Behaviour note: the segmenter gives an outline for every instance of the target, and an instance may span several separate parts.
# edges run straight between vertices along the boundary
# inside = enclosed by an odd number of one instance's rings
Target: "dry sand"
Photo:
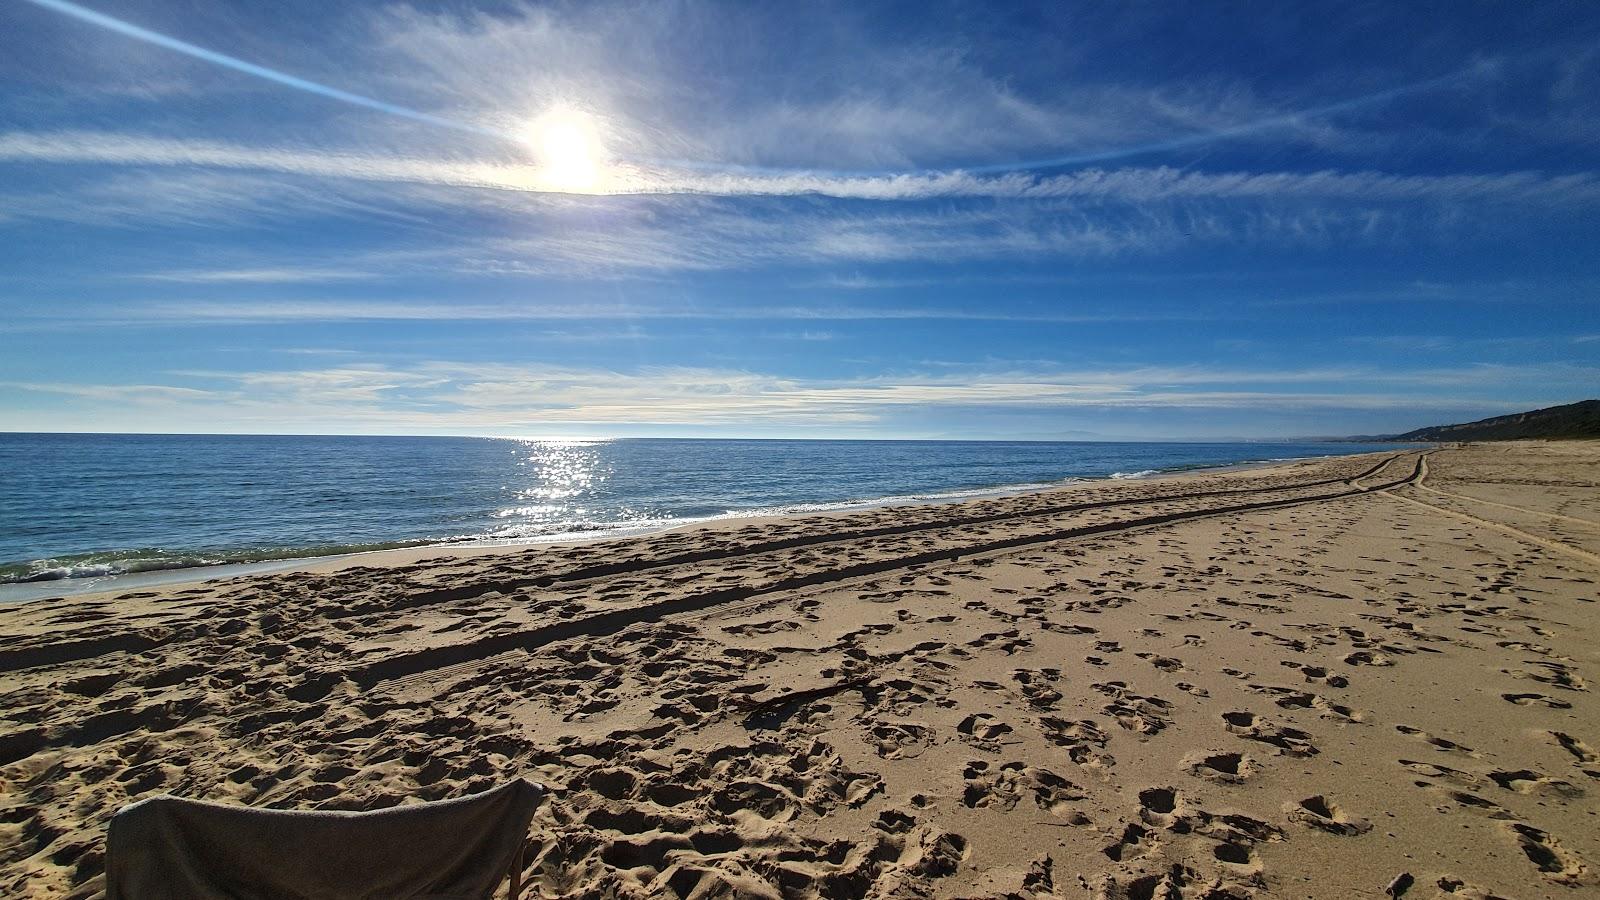
[[[10,897],[101,894],[105,820],[124,802],[161,792],[273,807],[370,808],[472,792],[519,774],[550,785],[528,856],[536,896],[791,897],[1381,897],[1398,875],[1406,897],[1579,897],[1600,893],[1600,706],[1588,685],[1600,679],[1600,444],[1531,442],[1312,461],[1260,470],[1096,485],[990,500],[725,525],[601,543],[253,577],[136,595],[34,603],[0,612],[0,894]]]

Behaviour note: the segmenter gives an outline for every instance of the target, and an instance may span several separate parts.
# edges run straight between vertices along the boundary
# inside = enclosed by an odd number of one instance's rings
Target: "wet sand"
[[[529,873],[539,897],[1383,897],[1392,882],[1410,897],[1576,897],[1600,891],[1600,708],[1589,688],[1600,662],[1600,443],[1498,444],[1301,462],[1263,469],[1089,485],[964,503],[720,524],[628,539],[460,555],[437,550],[113,597],[91,596],[0,609],[0,895],[100,895],[105,821],[124,802],[162,792],[255,805],[363,809],[469,793],[521,774],[553,789],[530,834]]]

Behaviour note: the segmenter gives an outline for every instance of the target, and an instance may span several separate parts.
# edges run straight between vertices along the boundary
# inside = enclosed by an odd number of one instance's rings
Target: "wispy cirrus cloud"
[[[1111,322],[1185,321],[1193,318],[1192,314],[1122,310],[1041,311],[892,306],[798,305],[709,305],[613,303],[467,303],[436,300],[349,300],[331,299],[242,301],[195,300],[128,303],[106,308],[73,310],[74,323],[159,327],[186,325],[317,322],[412,321],[456,321],[517,322],[606,320],[794,321],[833,322],[866,321],[1011,321],[1065,324]]]
[[[1600,175],[1590,172],[1555,175],[1532,172],[1444,175],[1402,175],[1374,171],[1254,172],[1202,172],[1165,167],[1086,170],[1058,175],[1015,173],[988,175],[961,170],[879,175],[844,175],[807,171],[779,172],[707,171],[618,164],[591,193],[606,195],[700,195],[717,197],[818,196],[852,200],[907,201],[968,198],[1142,203],[1193,200],[1341,200],[1383,202],[1491,202],[1525,204],[1590,205],[1600,202]],[[314,177],[571,195],[572,188],[547,184],[538,167],[530,163],[388,156],[300,147],[267,147],[100,132],[0,133],[0,161],[139,166],[171,166],[262,171]]]
[[[173,270],[140,274],[131,277],[140,280],[189,284],[275,284],[310,283],[370,278],[378,274],[370,271],[348,268],[278,267],[274,268],[242,268]]]
[[[275,48],[280,67],[233,55],[63,0],[31,0],[34,4],[115,34],[126,44],[191,59],[369,112],[367,131],[420,123],[450,135],[515,141],[540,110],[574,102],[604,123],[607,142],[618,158],[640,164],[753,165],[803,169],[906,170],[1027,163],[1030,158],[1078,164],[1222,142],[1312,146],[1344,153],[1370,153],[1429,133],[1412,125],[1400,132],[1363,117],[1405,97],[1472,98],[1554,60],[1565,68],[1552,93],[1579,98],[1588,79],[1582,60],[1595,49],[1578,33],[1566,44],[1492,55],[1473,45],[1445,55],[1446,65],[1409,70],[1390,59],[1333,72],[1294,86],[1275,78],[1269,90],[1220,66],[1156,80],[1134,60],[1160,42],[1140,33],[1165,27],[1159,16],[1073,11],[1071,31],[1051,34],[1048,51],[1021,68],[1050,90],[1017,83],[1016,34],[993,30],[994,22],[970,20],[959,34],[902,20],[900,41],[886,42],[872,16],[844,4],[818,3],[804,15],[758,7],[730,8],[691,3],[651,6],[606,1],[565,7],[513,2],[489,11],[424,9],[400,4],[373,6],[343,23],[354,38],[336,56]],[[1521,110],[1509,118],[1525,140],[1537,133],[1532,116]],[[762,89],[757,70],[787,86],[777,98]],[[776,58],[758,48],[782,45],[792,50]],[[1462,142],[1458,133],[1437,135],[1441,142]]]
[[[610,197],[550,193],[533,166],[500,162],[413,158],[90,132],[0,133],[0,161],[117,167],[114,174],[50,191],[0,198],[0,217],[146,228],[154,223],[208,225],[341,220],[390,223],[409,235],[408,244],[341,252],[336,260],[296,255],[214,267],[175,266],[133,277],[188,283],[313,282],[384,278],[425,271],[474,278],[620,278],[783,265],[869,265],[910,261],[1106,258],[1129,254],[1150,255],[1194,245],[1287,247],[1372,246],[1441,241],[1507,231],[1531,216],[1585,216],[1600,205],[1600,174],[1518,172],[1463,175],[1404,175],[1376,172],[1204,172],[1163,167],[1080,171],[1050,176],[953,172],[879,176],[618,169]],[[481,236],[448,226],[439,216],[491,217],[498,227]]]
[[[1376,173],[1204,173],[1163,168],[1080,172],[1054,176],[947,174],[864,178],[802,175],[725,175],[691,173],[652,183],[646,196],[581,198],[543,193],[510,166],[341,155],[95,134],[23,135],[0,135],[0,159],[119,161],[138,173],[88,185],[79,196],[8,202],[5,214],[57,216],[141,226],[156,220],[210,223],[246,216],[386,218],[422,230],[414,247],[344,253],[323,263],[300,254],[208,269],[190,267],[131,274],[146,279],[196,284],[310,283],[393,277],[409,272],[453,272],[469,278],[619,277],[785,265],[884,264],[904,261],[1086,258],[1155,253],[1197,243],[1287,247],[1429,241],[1496,228],[1505,215],[1460,216],[1463,208],[1533,211],[1584,210],[1600,206],[1600,177],[1586,174],[1548,176],[1535,173],[1459,176],[1405,176]],[[818,192],[880,202],[986,199],[978,205],[776,210],[746,205]],[[453,207],[474,215],[491,214],[530,237],[436,235],[428,216]],[[178,183],[158,183],[149,166],[172,167]],[[210,166],[251,169],[243,180],[224,177]],[[377,190],[382,183],[398,183],[402,191]]]
[[[1138,58],[1160,42],[1140,32],[1167,27],[1158,15],[1076,9],[1023,67],[1009,48],[1022,36],[992,33],[989,18],[969,19],[959,36],[898,21],[898,40],[886,42],[872,16],[847,4],[819,3],[808,16],[762,7],[731,9],[690,3],[655,6],[601,2],[564,7],[512,3],[490,13],[389,6],[373,10],[365,22],[375,51],[366,58],[373,90],[513,134],[539,109],[576,101],[607,124],[607,139],[622,160],[824,169],[901,170],[1056,159],[1076,164],[1218,143],[1311,147],[1348,155],[1368,155],[1420,140],[1460,144],[1461,133],[1431,135],[1372,116],[1407,98],[1474,99],[1552,61],[1571,62],[1590,48],[1578,34],[1568,43],[1493,55],[1474,45],[1445,56],[1446,65],[1411,69],[1392,59],[1322,73],[1312,84],[1263,84],[1220,68],[1190,67],[1183,78],[1150,79],[1139,72],[1171,65],[1165,58],[1118,69],[1107,56]],[[756,71],[787,86],[776,98],[749,75]],[[1049,91],[1017,83],[1019,67],[1050,85]],[[777,57],[760,49],[772,46],[791,48]],[[1304,28],[1317,28],[1317,16],[1305,16]]]
[[[0,387],[16,391],[62,396],[84,400],[123,403],[207,403],[218,399],[217,391],[197,388],[168,385],[140,384],[87,384],[64,382],[12,382],[0,382]]]
[[[1310,248],[1439,245],[1517,234],[1534,217],[1581,216],[1600,205],[1600,191],[1589,178],[1371,179],[1367,198],[1345,177],[1227,178],[1201,179],[1154,170],[1090,179],[1081,196],[1036,200],[994,199],[980,203],[829,205],[777,198],[662,197],[577,197],[515,192],[483,192],[410,184],[387,190],[367,181],[294,184],[290,176],[267,177],[257,186],[193,181],[197,173],[173,171],[179,182],[170,186],[145,171],[137,180],[149,190],[141,198],[129,185],[52,202],[55,213],[27,204],[0,208],[14,216],[59,215],[142,230],[163,222],[211,224],[251,215],[294,228],[308,216],[390,221],[406,239],[369,247],[254,247],[206,267],[176,259],[159,268],[103,273],[113,277],[191,285],[303,284],[406,279],[422,274],[473,279],[658,279],[684,273],[758,269],[776,266],[851,267],[852,271],[797,281],[822,291],[949,286],[975,277],[943,270],[955,262],[993,260],[1090,260],[1145,256],[1194,247]],[[877,275],[861,268],[904,262],[930,262],[942,267],[923,274]],[[451,227],[463,217],[489,217],[491,228]],[[1062,282],[1064,273],[1018,274],[1006,277]],[[1361,292],[1321,291],[1330,303]],[[1443,287],[1434,293],[1447,300],[1460,289]],[[286,311],[305,306],[287,297]],[[1425,285],[1406,292],[1422,297]]]
[[[534,365],[436,361],[411,365],[353,364],[317,369],[270,371],[188,371],[171,373],[173,385],[3,384],[13,390],[69,396],[87,402],[165,405],[174,419],[211,417],[215,425],[247,430],[284,415],[304,423],[334,423],[368,429],[494,432],[575,425],[721,426],[760,421],[763,427],[877,426],[907,414],[982,410],[1061,411],[1162,410],[1273,411],[1510,408],[1547,397],[1553,383],[1596,377],[1600,371],[1566,366],[1468,367],[1398,375],[1375,369],[1232,370],[1192,367],[888,375],[852,380],[799,378],[747,371],[685,366],[620,370]],[[1494,394],[1508,389],[1523,392],[1509,400]],[[1432,389],[1442,384],[1454,385],[1454,396]]]
[[[47,181],[21,178],[0,185],[0,225],[9,220],[21,225],[46,221],[96,227],[145,228],[153,227],[248,228],[287,221],[335,220],[424,224],[426,220],[414,209],[376,195],[376,183],[350,182],[337,189],[304,177],[280,173],[171,166],[75,167],[63,170],[69,177]]]

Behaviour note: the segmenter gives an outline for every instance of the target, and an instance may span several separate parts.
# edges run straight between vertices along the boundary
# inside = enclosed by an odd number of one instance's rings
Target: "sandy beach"
[[[1600,708],[1589,685],[1600,678],[1600,443],[1485,444],[1306,461],[1258,469],[1095,484],[959,503],[718,524],[628,539],[456,555],[430,550],[153,591],[42,601],[0,609],[0,891],[7,897],[100,896],[106,819],[123,804],[158,792],[268,807],[366,809],[472,793],[522,775],[552,789],[530,835],[529,876],[540,897],[1038,897],[1101,898],[1600,897]]]

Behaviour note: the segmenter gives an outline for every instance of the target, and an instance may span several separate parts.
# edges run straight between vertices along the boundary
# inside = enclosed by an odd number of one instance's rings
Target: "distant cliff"
[[[1468,423],[1428,427],[1389,437],[1388,440],[1429,442],[1452,441],[1482,441],[1532,439],[1565,439],[1600,438],[1600,398],[1565,405],[1490,418]]]

